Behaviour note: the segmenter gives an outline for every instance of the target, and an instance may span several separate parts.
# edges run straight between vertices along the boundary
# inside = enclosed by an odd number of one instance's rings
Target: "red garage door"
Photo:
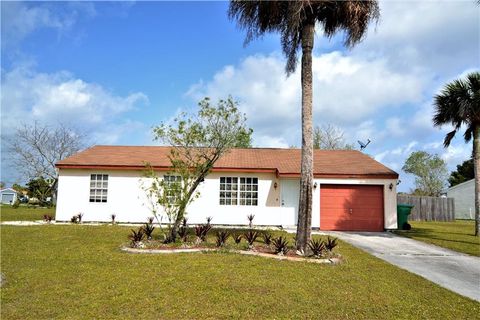
[[[326,185],[322,184],[320,187],[320,230],[327,230],[360,231],[384,231],[383,186],[365,185]]]

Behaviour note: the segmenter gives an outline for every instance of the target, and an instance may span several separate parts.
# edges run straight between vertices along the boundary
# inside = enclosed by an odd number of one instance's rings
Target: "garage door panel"
[[[326,185],[322,184],[320,187],[320,229],[325,230],[383,231],[383,186],[377,185]]]

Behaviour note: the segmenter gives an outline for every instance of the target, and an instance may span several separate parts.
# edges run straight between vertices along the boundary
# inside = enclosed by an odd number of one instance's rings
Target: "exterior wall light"
[[[315,181],[313,188],[314,186],[315,191],[316,190],[318,185],[317,184]]]
[[[274,189],[276,190],[278,186],[277,182],[275,182],[274,185]]]
[[[390,183],[389,188],[391,190],[393,190],[393,183]]]

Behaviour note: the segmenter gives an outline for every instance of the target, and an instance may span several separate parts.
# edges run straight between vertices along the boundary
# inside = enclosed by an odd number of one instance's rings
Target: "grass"
[[[0,221],[17,221],[21,220],[24,221],[43,220],[43,215],[47,214],[53,216],[55,215],[55,208],[50,208],[28,207],[23,205],[16,209],[9,205],[1,205],[0,210]]]
[[[413,228],[408,231],[397,231],[396,233],[400,235],[446,248],[456,251],[476,256],[480,256],[480,238],[474,236],[474,221],[457,220],[453,222],[415,221],[409,222]]]
[[[7,283],[1,290],[1,319],[45,319],[58,318],[81,319],[90,318],[111,319],[272,318],[384,319],[415,319],[420,318],[471,319],[478,318],[480,304],[438,286],[418,276],[402,270],[342,242],[336,249],[345,259],[344,263],[336,266],[274,260],[222,252],[157,255],[129,254],[119,250],[120,245],[128,242],[127,236],[131,228],[119,226],[55,225],[25,227],[1,226],[2,272],[6,275]]]

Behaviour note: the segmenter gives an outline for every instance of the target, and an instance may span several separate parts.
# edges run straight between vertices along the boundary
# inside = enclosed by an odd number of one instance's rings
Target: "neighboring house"
[[[475,211],[475,186],[474,179],[459,184],[452,187],[447,190],[447,197],[455,199],[455,219],[474,219]]]
[[[244,225],[248,224],[247,215],[255,214],[254,224],[274,226],[296,226],[299,200],[299,192],[301,149],[252,148],[248,149],[233,149],[222,157],[199,187],[200,197],[187,207],[188,224],[204,223],[207,216],[213,216],[212,223],[224,225]],[[80,212],[84,214],[82,221],[110,221],[111,214],[116,214],[116,222],[144,222],[152,215],[142,185],[148,185],[149,179],[143,177],[144,163],[148,162],[160,175],[167,176],[170,165],[168,157],[170,148],[153,146],[95,146],[56,163],[59,173],[56,219],[60,221],[69,221],[72,216]],[[312,227],[324,230],[360,230],[377,231],[397,228],[396,201],[396,189],[398,174],[370,157],[358,151],[336,151],[314,150],[314,179]]]
[[[4,188],[6,189],[1,189],[0,192],[1,203],[4,204],[8,204],[13,205],[17,199],[18,196],[17,191],[11,188]]]

